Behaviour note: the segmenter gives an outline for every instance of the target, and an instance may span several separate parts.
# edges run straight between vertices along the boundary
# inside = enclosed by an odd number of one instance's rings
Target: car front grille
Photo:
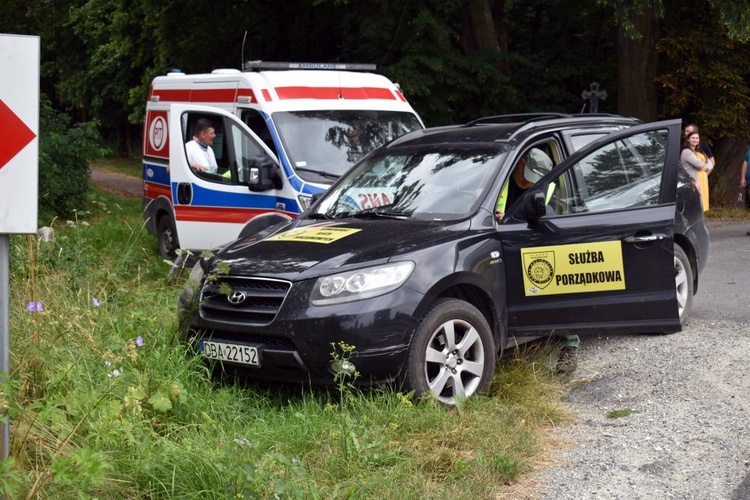
[[[258,278],[219,277],[216,281],[205,281],[201,294],[200,307],[200,316],[207,320],[218,321],[237,324],[264,325],[272,323],[291,287],[291,282],[272,279]]]
[[[244,344],[262,345],[267,348],[278,350],[295,351],[296,345],[291,338],[280,336],[243,332],[237,332],[229,330],[214,329],[216,330],[191,329],[189,337],[197,340],[204,339]]]

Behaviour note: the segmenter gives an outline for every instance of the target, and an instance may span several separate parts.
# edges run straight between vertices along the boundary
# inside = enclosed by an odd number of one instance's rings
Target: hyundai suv
[[[633,119],[610,115],[539,114],[490,117],[462,125],[418,130],[383,146],[355,165],[300,217],[227,244],[196,264],[178,304],[184,337],[209,359],[244,368],[248,374],[266,379],[330,384],[338,374],[356,372],[358,383],[395,382],[451,405],[489,387],[497,358],[507,346],[533,337],[601,332],[676,333],[687,323],[700,272],[706,263],[709,243],[697,188],[679,164],[681,125],[679,119],[645,124]],[[515,200],[504,199],[509,181],[518,171],[537,181]],[[331,355],[339,345],[352,346],[348,354]]]

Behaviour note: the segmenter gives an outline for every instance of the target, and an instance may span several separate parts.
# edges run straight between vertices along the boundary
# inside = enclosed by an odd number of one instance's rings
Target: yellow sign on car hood
[[[353,228],[324,226],[311,226],[307,227],[293,229],[270,237],[264,241],[287,241],[306,242],[328,244],[360,231],[362,229]]]

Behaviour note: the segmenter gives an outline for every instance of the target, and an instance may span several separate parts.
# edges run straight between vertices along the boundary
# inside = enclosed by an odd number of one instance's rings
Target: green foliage
[[[565,0],[542,0],[490,2],[492,23],[500,49],[476,50],[475,37],[483,28],[473,24],[467,0],[361,2],[352,0],[235,1],[209,10],[198,0],[152,2],[111,0],[74,1],[10,0],[0,5],[0,31],[42,35],[42,88],[52,96],[56,107],[68,109],[78,122],[95,119],[105,139],[117,141],[118,151],[135,154],[148,87],[153,77],[176,67],[193,74],[223,67],[240,67],[243,59],[377,62],[380,71],[398,82],[428,125],[461,122],[484,115],[548,110],[578,112],[583,104],[580,93],[596,80],[610,95],[600,106],[602,112],[617,112],[617,67],[624,68],[627,56],[616,49],[619,34],[651,45],[638,33],[635,20],[646,16],[658,21],[665,36],[659,70],[663,93],[649,97],[651,116],[690,116],[709,127],[711,137],[746,137],[742,112],[724,110],[724,103],[744,103],[741,82],[746,79],[746,44],[750,36],[750,8],[745,0],[587,0],[572,7]],[[681,36],[702,38],[704,75],[702,79],[674,77],[681,73],[695,73],[694,59],[681,57],[693,43],[688,40],[682,55],[668,47]],[[721,104],[718,113],[712,111],[713,103]]]
[[[16,462],[14,458],[9,456],[0,460],[0,496],[11,498],[17,498],[22,483],[20,475],[16,467]]]
[[[676,19],[667,25],[657,49],[670,63],[664,67],[658,80],[664,90],[664,116],[681,116],[700,124],[702,133],[707,139],[723,137],[750,137],[750,109],[746,104],[750,96],[750,86],[744,76],[738,69],[744,67],[750,55],[750,44],[734,42],[728,38],[726,33],[717,27],[706,27],[697,31],[684,31],[684,24]],[[675,17],[692,18],[689,10],[673,11]]]
[[[48,222],[55,217],[67,219],[73,217],[76,210],[86,209],[89,186],[89,169],[87,160],[98,157],[105,153],[100,146],[100,137],[95,123],[79,123],[71,128],[69,117],[53,109],[49,100],[43,96],[40,105],[39,189],[39,219]]]
[[[610,410],[606,414],[606,418],[613,419],[620,418],[629,416],[637,411],[627,408],[625,409]]]
[[[213,370],[176,341],[177,319],[172,312],[182,285],[166,277],[169,267],[159,258],[154,238],[143,228],[140,203],[96,193],[74,223],[55,225],[56,241],[46,244],[24,236],[11,236],[10,318],[12,371],[2,389],[11,421],[11,458],[0,464],[0,493],[11,498],[329,498],[389,496],[428,498],[495,498],[506,483],[527,471],[542,448],[545,428],[564,422],[555,381],[536,368],[534,360],[515,359],[500,365],[491,396],[471,398],[459,411],[448,410],[430,401],[418,404],[396,389],[361,390],[355,387],[356,377],[344,377],[334,391],[242,382],[239,378],[215,376]],[[338,343],[331,360],[346,361],[355,347]],[[42,310],[26,307],[31,302],[43,304]]]

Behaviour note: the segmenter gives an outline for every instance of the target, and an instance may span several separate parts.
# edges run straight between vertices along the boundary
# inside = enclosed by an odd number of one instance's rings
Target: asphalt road
[[[711,222],[709,224],[711,240],[710,254],[706,269],[701,278],[698,293],[695,297],[692,317],[697,318],[715,319],[746,320],[750,318],[750,237],[746,234],[750,229],[750,222]]]

